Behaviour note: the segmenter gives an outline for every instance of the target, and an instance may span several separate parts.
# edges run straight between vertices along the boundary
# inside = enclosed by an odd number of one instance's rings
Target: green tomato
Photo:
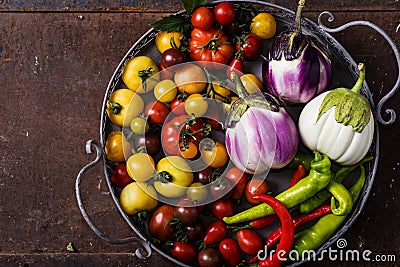
[[[199,182],[195,182],[197,183],[192,183],[187,189],[187,195],[190,200],[194,202],[199,203],[203,202],[207,199],[208,193],[207,187],[201,183]]]
[[[130,125],[132,132],[138,135],[142,135],[146,133],[147,132],[149,128],[149,124],[148,124],[147,120],[141,117],[137,117],[133,119]]]

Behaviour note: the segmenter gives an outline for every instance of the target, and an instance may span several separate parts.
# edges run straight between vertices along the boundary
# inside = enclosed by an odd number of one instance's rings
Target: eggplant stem
[[[298,4],[298,6],[296,14],[295,22],[294,27],[294,31],[301,32],[301,23],[302,11],[305,6],[305,0],[300,0]]]
[[[357,81],[351,90],[352,91],[358,94],[359,94],[361,89],[363,85],[363,83],[365,79],[365,64],[363,63],[359,63],[358,66],[359,71],[360,71],[358,80]]]
[[[239,76],[236,71],[232,71],[230,76],[231,80],[233,80],[235,82],[236,86],[236,92],[239,97],[243,99],[244,98],[250,95],[244,87],[243,83],[242,82],[239,77]]]

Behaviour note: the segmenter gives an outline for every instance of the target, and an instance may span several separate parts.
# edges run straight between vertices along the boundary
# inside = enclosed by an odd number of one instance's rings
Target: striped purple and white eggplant
[[[291,30],[280,33],[274,40],[271,46],[268,54],[264,61],[262,68],[263,80],[264,86],[274,95],[289,103],[306,103],[314,97],[327,89],[332,78],[332,70],[331,61],[326,53],[319,48],[318,43],[313,37],[302,33],[301,28],[301,15],[305,0],[301,0],[297,12],[295,22]]]
[[[236,89],[239,96],[239,100],[235,101],[227,117],[226,124],[225,144],[232,163],[238,168],[245,172],[253,174],[258,173],[262,173],[274,169],[284,168],[294,157],[297,151],[299,142],[298,131],[296,125],[290,115],[279,100],[271,94],[261,92],[249,95],[243,86],[237,73],[232,71],[231,78],[236,82]]]

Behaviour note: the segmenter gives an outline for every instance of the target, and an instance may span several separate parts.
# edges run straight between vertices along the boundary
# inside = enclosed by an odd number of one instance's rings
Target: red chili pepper
[[[273,208],[275,212],[279,218],[281,222],[281,232],[282,230],[281,240],[277,247],[276,252],[271,257],[267,257],[266,259],[259,262],[258,265],[260,267],[277,267],[281,265],[283,258],[287,256],[293,244],[294,234],[294,228],[293,221],[291,215],[289,211],[284,204],[274,197],[266,195],[259,195],[252,198],[256,199],[261,200]]]
[[[265,216],[264,217],[257,219],[253,220],[250,224],[253,229],[260,229],[265,227],[269,225],[277,219],[278,219],[278,216],[275,214],[271,215]]]
[[[315,219],[327,214],[331,213],[331,206],[330,204],[326,204],[321,206],[312,212],[307,214],[301,214],[293,218],[293,224],[295,229],[296,229],[302,225]],[[267,245],[267,248],[270,248],[278,242],[281,236],[282,232],[280,227],[279,227],[273,231],[268,237],[266,240],[265,244]]]
[[[278,219],[278,216],[276,214],[272,214],[272,215],[265,216],[258,219],[256,219],[242,226],[229,226],[227,227],[233,229],[233,231],[237,231],[243,229],[253,229],[258,230],[256,229],[261,229],[268,226],[277,219]]]
[[[293,186],[300,180],[306,176],[307,172],[307,171],[303,164],[299,164],[297,168],[293,174],[290,182],[288,188],[291,188]]]

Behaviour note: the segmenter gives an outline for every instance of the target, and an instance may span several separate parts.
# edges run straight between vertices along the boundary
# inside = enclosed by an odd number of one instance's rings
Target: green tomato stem
[[[359,94],[362,87],[363,83],[365,79],[365,64],[363,63],[359,63],[358,66],[359,71],[360,71],[358,80],[357,81],[351,90],[352,91],[358,94]]]
[[[113,114],[119,114],[121,112],[122,108],[122,106],[117,102],[111,102],[109,105],[109,109],[111,110]]]

